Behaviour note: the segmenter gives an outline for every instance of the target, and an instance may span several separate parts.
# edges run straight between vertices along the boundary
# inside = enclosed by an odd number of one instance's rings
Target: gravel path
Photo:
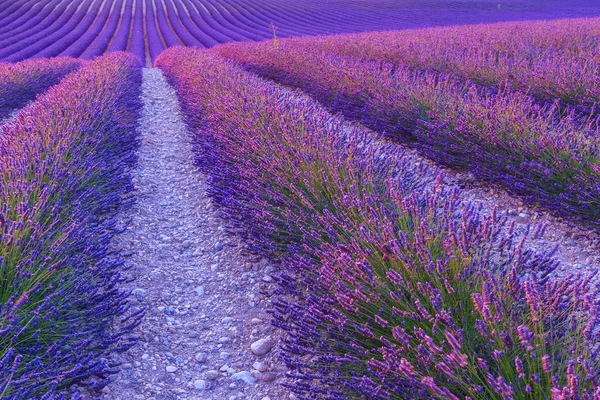
[[[175,93],[158,69],[145,69],[143,87],[144,108],[141,123],[142,141],[134,181],[138,191],[138,202],[123,218],[123,224],[130,223],[114,244],[115,248],[122,248],[127,264],[133,267],[128,271],[135,279],[128,288],[133,289],[132,301],[147,308],[147,315],[138,330],[141,340],[134,348],[114,359],[122,363],[114,381],[102,390],[103,398],[126,400],[139,399],[280,400],[289,398],[281,386],[285,372],[278,363],[277,332],[269,323],[268,298],[264,293],[269,293],[275,267],[258,258],[245,254],[242,245],[236,238],[226,235],[217,211],[213,208],[205,192],[205,178],[194,166],[190,138],[179,112],[179,107]]]

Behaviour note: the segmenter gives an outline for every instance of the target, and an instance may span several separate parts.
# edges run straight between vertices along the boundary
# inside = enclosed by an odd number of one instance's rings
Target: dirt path
[[[142,140],[134,182],[138,190],[138,202],[123,218],[123,223],[131,221],[127,229],[117,240],[115,247],[124,249],[127,264],[133,267],[127,272],[136,279],[129,285],[133,292],[132,301],[148,309],[145,320],[139,328],[140,342],[126,353],[116,357],[122,364],[114,382],[103,389],[103,398],[126,400],[140,399],[277,400],[289,398],[280,386],[284,373],[277,363],[277,331],[269,323],[267,298],[260,293],[272,285],[271,273],[274,267],[261,260],[245,254],[238,240],[225,234],[218,212],[212,206],[205,193],[204,177],[194,166],[190,138],[179,112],[179,107],[175,93],[158,69],[145,69],[143,87],[144,108],[141,124]],[[253,351],[267,353],[261,356],[254,355],[251,345],[258,341]]]

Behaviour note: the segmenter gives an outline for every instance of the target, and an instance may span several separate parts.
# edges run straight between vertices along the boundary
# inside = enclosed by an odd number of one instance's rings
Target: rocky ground
[[[137,205],[123,216],[123,224],[130,223],[113,246],[124,249],[127,263],[133,267],[127,273],[136,278],[130,285],[133,300],[138,307],[147,307],[147,315],[138,330],[141,340],[134,348],[114,359],[122,363],[115,381],[102,390],[103,398],[125,400],[139,399],[274,400],[287,399],[288,395],[282,387],[285,372],[278,360],[278,332],[270,324],[267,312],[269,299],[264,293],[269,293],[276,267],[263,260],[246,254],[237,238],[226,235],[218,211],[214,209],[206,195],[205,177],[194,166],[190,138],[180,114],[176,94],[158,69],[145,69],[143,88],[144,109],[140,128],[142,137],[138,166],[133,176],[138,193]]]

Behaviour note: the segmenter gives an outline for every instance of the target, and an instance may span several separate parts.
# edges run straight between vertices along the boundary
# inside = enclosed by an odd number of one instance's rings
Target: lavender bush
[[[4,399],[66,399],[63,389],[91,375],[90,388],[96,389],[113,369],[104,357],[110,352],[128,348],[134,342],[128,332],[138,323],[139,313],[128,311],[127,293],[120,289],[122,262],[109,245],[115,230],[115,213],[132,202],[132,186],[127,171],[134,165],[137,143],[136,122],[140,107],[141,67],[134,56],[123,53],[113,53],[85,64],[80,70],[69,75],[30,105],[19,111],[15,119],[0,130],[0,271],[0,397]]]
[[[0,120],[6,117],[14,109],[20,108],[50,87],[58,83],[64,76],[80,67],[82,62],[69,58],[57,58],[49,60],[30,60],[21,62],[16,64],[4,63],[0,63]]]
[[[283,269],[274,309],[275,323],[288,332],[282,351],[295,383],[290,388],[304,399],[430,399],[600,399],[599,373],[596,288],[589,277],[549,278],[556,265],[548,254],[536,254],[523,249],[524,239],[513,244],[510,232],[500,235],[501,220],[495,215],[482,216],[474,205],[459,203],[456,192],[445,193],[441,175],[405,158],[395,145],[386,145],[346,125],[341,118],[332,116],[311,100],[260,79],[211,53],[175,47],[164,52],[156,62],[176,88],[189,124],[196,129],[197,163],[209,175],[210,195],[221,208],[233,231],[242,235],[251,248],[282,262]],[[542,234],[543,225],[532,230],[531,235]]]
[[[323,54],[319,51],[285,45],[275,50],[270,42],[257,44],[225,44],[210,50],[244,64],[256,71],[284,83],[302,88],[335,110],[362,121],[372,128],[404,141],[410,141],[426,155],[443,164],[471,170],[478,178],[487,179],[503,184],[509,191],[524,196],[526,200],[539,203],[559,215],[578,218],[583,223],[595,229],[600,228],[600,160],[598,152],[598,120],[576,118],[574,112],[559,111],[556,106],[540,106],[529,96],[518,92],[504,91],[492,93],[448,75],[416,71],[384,63],[368,62]]]

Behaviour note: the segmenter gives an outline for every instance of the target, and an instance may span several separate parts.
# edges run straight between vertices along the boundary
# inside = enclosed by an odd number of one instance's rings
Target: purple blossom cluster
[[[112,53],[85,64],[20,111],[15,118],[0,130],[0,298],[0,396],[4,399],[55,399],[72,398],[64,392],[72,383],[87,379],[91,389],[96,389],[114,368],[105,358],[109,352],[126,349],[136,341],[129,332],[139,321],[142,310],[130,310],[127,292],[120,289],[122,260],[110,246],[111,237],[116,233],[115,214],[132,203],[132,185],[128,173],[135,163],[135,152],[138,143],[136,125],[140,108],[141,66],[134,55],[123,53]]]
[[[598,332],[598,288],[589,277],[550,278],[557,265],[549,253],[540,255],[524,248],[525,238],[516,242],[498,229],[505,223],[495,213],[484,217],[475,205],[459,202],[457,191],[447,192],[440,172],[409,160],[400,149],[346,124],[341,117],[331,115],[311,99],[259,78],[212,53],[178,47],[165,51],[156,61],[178,93],[188,124],[194,129],[198,166],[209,175],[209,194],[220,208],[232,231],[242,236],[250,248],[282,263],[273,305],[274,323],[287,333],[282,349],[293,382],[289,387],[302,399],[595,399],[600,399]],[[531,229],[530,235],[543,234],[543,225]]]
[[[598,4],[590,4],[590,0],[570,0],[569,6],[559,10],[545,0],[511,0],[512,6],[500,10],[495,2],[487,1],[485,5],[476,0],[464,0],[458,4],[440,0],[432,1],[413,7],[397,0],[359,1],[281,0],[79,0],[12,0],[0,8],[0,60],[14,62],[33,57],[73,56],[89,59],[110,51],[131,51],[143,60],[154,60],[164,48],[181,45],[203,48],[230,41],[255,41],[271,39],[276,35],[281,38],[395,29],[404,29],[438,25],[471,24],[512,20],[545,19],[584,17],[600,9]],[[470,7],[470,12],[463,11]]]
[[[578,118],[576,110],[553,104],[540,104],[530,95],[506,88],[499,91],[490,90],[450,74],[416,70],[400,65],[325,54],[306,45],[296,47],[293,42],[282,41],[278,49],[268,42],[253,44],[225,44],[210,50],[245,65],[254,71],[285,84],[301,88],[332,109],[352,118],[359,119],[373,129],[410,144],[435,161],[451,167],[470,170],[478,178],[500,183],[510,192],[523,196],[525,200],[540,204],[556,214],[570,218],[575,217],[591,228],[600,229],[600,131],[597,118]]]
[[[16,64],[4,63],[0,63],[0,120],[6,117],[13,110],[23,106],[37,95],[59,82],[64,76],[80,67],[82,62],[74,59],[66,58],[57,58],[49,60],[28,60]]]

